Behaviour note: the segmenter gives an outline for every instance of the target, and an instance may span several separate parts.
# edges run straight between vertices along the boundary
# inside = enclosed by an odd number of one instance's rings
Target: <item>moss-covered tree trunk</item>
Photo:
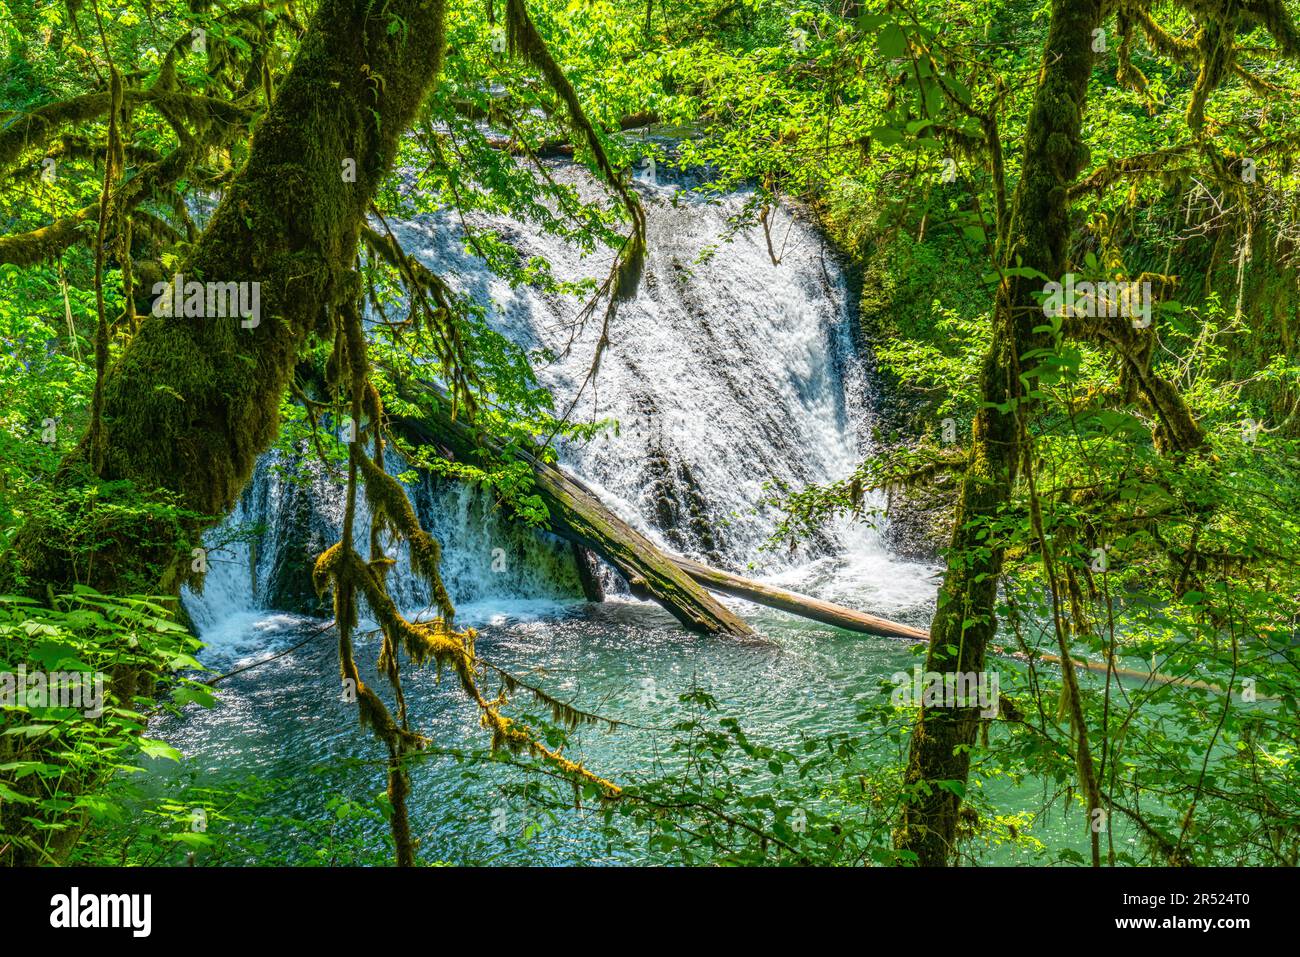
[[[1044,320],[1036,292],[1042,292],[1042,280],[1015,275],[1005,278],[998,291],[993,316],[993,338],[979,374],[983,406],[975,416],[969,465],[963,477],[947,568],[930,637],[927,672],[983,672],[987,647],[996,630],[995,606],[1004,553],[995,527],[1010,501],[1021,453],[1015,404],[1024,394],[1019,379],[1019,357],[1035,345],[1034,327]],[[1054,0],[1037,93],[1026,129],[1024,160],[1005,235],[999,238],[999,258],[1006,268],[1019,264],[1056,279],[1066,267],[1070,235],[1067,190],[1087,161],[1081,133],[1082,113],[1093,63],[1093,33],[1102,23],[1101,0]],[[941,706],[923,707],[911,740],[906,782],[913,791],[895,840],[899,849],[913,852],[922,866],[944,866],[953,854],[960,806],[979,720],[978,708]]]
[[[101,550],[90,570],[73,565],[73,544],[52,537],[37,523],[22,530],[15,549],[19,572],[38,590],[80,581],[111,590],[173,588],[190,563],[188,544],[202,528],[228,511],[278,429],[278,407],[302,344],[312,329],[327,329],[336,303],[355,293],[354,260],[360,226],[379,184],[391,167],[399,141],[439,70],[443,45],[442,0],[395,0],[379,7],[364,0],[323,0],[268,114],[255,130],[248,162],[224,195],[198,245],[179,271],[187,282],[260,283],[258,319],[150,317],[109,371],[104,384],[103,479],[128,480],[141,490],[167,489],[200,518],[173,529],[158,528],[148,542],[101,529]],[[87,440],[64,466],[62,482],[81,482],[93,457]]]
[[[328,331],[336,305],[358,292],[352,266],[365,213],[396,155],[398,142],[440,70],[444,36],[443,0],[322,0],[275,101],[253,135],[249,159],[225,193],[199,243],[180,269],[186,282],[259,283],[257,318],[149,317],[103,381],[102,479],[129,481],[141,491],[172,493],[195,517],[150,528],[115,526],[111,511],[99,516],[93,564],[76,561],[86,542],[70,542],[36,519],[18,533],[5,577],[19,576],[18,585],[38,594],[82,581],[103,590],[173,592],[191,566],[190,546],[205,528],[229,510],[278,428],[278,409],[300,348],[313,329]],[[87,437],[64,465],[59,478],[72,509],[82,500],[74,486],[92,482],[91,464],[99,458]],[[8,803],[1,831],[11,834],[34,833],[16,804]],[[49,856],[59,860],[76,832],[46,843]],[[10,864],[50,860],[15,847]],[[131,689],[117,687],[119,699]]]

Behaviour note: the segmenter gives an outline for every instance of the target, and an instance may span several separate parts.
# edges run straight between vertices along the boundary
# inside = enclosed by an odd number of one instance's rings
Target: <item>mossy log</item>
[[[675,565],[650,540],[607,509],[587,486],[527,452],[517,452],[533,469],[535,489],[550,513],[551,531],[594,552],[618,570],[636,588],[643,589],[690,630],[711,634],[752,635],[751,628]],[[409,438],[441,448],[459,460],[479,463],[494,451],[461,419],[452,419],[448,397],[433,384],[423,383],[404,387],[417,393],[426,411],[424,418],[396,417],[391,422]]]
[[[751,634],[750,627],[702,588],[669,556],[607,508],[590,489],[560,470],[535,459],[532,463],[537,489],[550,513],[552,531],[597,553],[621,572],[636,589],[649,594],[689,628],[710,633]]]
[[[859,633],[922,641],[927,640],[929,632],[734,575],[663,551],[613,513],[588,486],[565,471],[523,452],[532,469],[536,488],[550,512],[552,530],[581,548],[590,550],[615,567],[628,581],[635,595],[656,599],[686,625],[696,630],[748,633],[750,628],[708,595],[699,586]],[[433,399],[436,407],[425,421],[406,418],[395,420],[407,435],[443,448],[456,457],[474,461],[484,452],[470,426],[450,416],[448,403],[439,389],[424,383],[418,387],[423,396]],[[583,585],[589,599],[598,599]]]
[[[534,476],[551,512],[553,530],[601,556],[627,574],[616,559],[631,546],[619,542],[620,537],[631,532],[661,560],[670,563],[704,588],[848,630],[876,636],[924,641],[929,637],[928,631],[888,620],[826,601],[792,592],[713,568],[705,564],[660,550],[612,513],[587,486],[561,469],[539,461],[534,461]],[[629,580],[635,593],[646,593],[657,600],[661,600],[643,574]],[[582,516],[566,510],[570,503],[581,503]]]

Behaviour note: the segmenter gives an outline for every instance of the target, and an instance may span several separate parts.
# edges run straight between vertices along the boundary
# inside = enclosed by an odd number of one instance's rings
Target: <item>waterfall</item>
[[[762,229],[732,230],[731,223],[754,197],[746,190],[716,198],[682,190],[678,185],[637,183],[648,214],[648,260],[637,300],[620,306],[596,383],[585,390],[573,416],[586,420],[612,418],[621,424],[585,446],[562,446],[562,462],[594,487],[621,516],[668,548],[726,566],[782,567],[782,558],[759,551],[776,527],[776,512],[755,507],[764,497],[764,483],[776,479],[797,487],[847,475],[867,451],[867,383],[853,345],[851,316],[855,313],[842,272],[815,227],[778,208],[768,217],[775,264]],[[446,215],[406,222],[395,231],[405,247],[462,290],[496,304],[498,329],[529,350],[547,350],[562,357],[537,369],[540,379],[566,408],[588,372],[600,328],[599,316],[589,321],[566,352],[578,304],[493,278],[465,248],[462,230]],[[604,275],[610,256],[582,258],[572,245],[507,217],[478,217],[477,225],[493,227],[526,257],[543,257],[561,279]],[[563,166],[555,176],[590,194],[594,188],[583,170]],[[843,529],[823,549],[845,543]]]
[[[766,483],[777,481],[795,488],[846,476],[868,451],[869,382],[855,353],[852,331],[853,304],[842,272],[816,229],[787,208],[771,210],[767,230],[732,227],[753,195],[743,190],[719,197],[684,191],[677,184],[637,181],[648,215],[648,255],[640,295],[619,308],[597,380],[586,387],[572,414],[578,420],[614,418],[620,425],[583,444],[560,444],[561,462],[594,488],[612,509],[663,547],[719,565],[842,595],[845,562],[865,576],[894,566],[870,527],[845,523],[793,552],[764,550],[780,516],[764,505]],[[210,567],[202,596],[186,592],[186,606],[204,638],[225,619],[278,609],[321,612],[306,581],[312,557],[337,537],[342,515],[343,486],[316,467],[295,484],[286,476],[296,465],[268,452],[232,516],[209,535]],[[444,543],[444,576],[454,602],[491,608],[508,602],[571,598],[578,593],[570,555],[556,539],[503,523],[480,492],[427,478],[411,492],[423,524]],[[555,394],[557,410],[566,409],[586,377],[600,329],[600,310],[575,336],[572,329],[582,302],[523,286],[512,288],[469,251],[459,218],[446,211],[391,225],[402,244],[457,289],[489,305],[493,326],[527,350],[546,350],[560,358],[537,366],[538,379]],[[572,244],[509,216],[474,215],[474,227],[493,229],[526,258],[543,257],[560,280],[605,275],[613,254],[582,255]],[[410,576],[400,553],[391,580],[397,604],[410,611],[428,605],[427,591]],[[552,175],[592,197],[599,188],[581,167],[561,164]],[[364,554],[368,523],[363,514],[356,534]],[[916,588],[901,586],[911,603]]]
[[[208,570],[201,593],[185,589],[185,606],[202,637],[217,644],[249,644],[247,631],[256,622],[263,630],[278,627],[285,619],[266,615],[274,611],[329,614],[314,594],[309,575],[316,556],[340,537],[347,493],[342,474],[332,475],[309,456],[289,462],[281,453],[269,453],[260,458],[253,477],[228,519],[206,536]],[[530,531],[506,520],[485,495],[465,484],[438,481],[428,475],[408,489],[423,526],[445,544],[440,572],[463,621],[471,623],[505,607],[534,614],[551,609],[558,598],[577,595],[580,588],[567,544],[546,533]],[[410,574],[408,545],[384,543],[396,564],[389,578],[389,590],[399,607],[413,616],[433,612],[429,586]],[[352,544],[361,555],[369,554],[371,520],[364,496],[359,496]],[[384,461],[390,474],[400,475],[408,466],[395,451],[388,450]]]

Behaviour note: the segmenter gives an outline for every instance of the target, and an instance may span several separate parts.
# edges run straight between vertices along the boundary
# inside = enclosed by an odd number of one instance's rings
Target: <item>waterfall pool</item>
[[[545,600],[463,607],[463,621],[479,629],[478,651],[485,659],[576,707],[635,725],[666,729],[692,712],[677,696],[695,688],[717,698],[718,714],[737,717],[752,741],[773,746],[793,746],[801,737],[856,730],[859,705],[884,702],[880,682],[918,662],[908,643],[850,633],[738,601],[729,602],[762,632],[763,642],[741,642],[688,634],[666,612],[649,603],[619,598],[601,603]],[[301,862],[317,860],[313,838],[285,821],[331,819],[336,797],[366,802],[384,788],[381,748],[340,695],[335,644],[326,621],[279,614],[236,618],[210,637],[206,663],[219,672],[248,668],[220,683],[220,703],[212,710],[189,706],[181,716],[156,721],[150,731],[182,751],[194,783],[239,788],[249,777],[286,782],[258,812],[273,815],[279,853]],[[653,862],[651,854],[605,855],[590,812],[550,814],[510,789],[528,776],[506,765],[464,762],[444,754],[417,761],[411,771],[410,815],[422,862],[572,865]],[[679,758],[668,752],[672,733],[629,727],[584,727],[575,732],[565,755],[623,784],[677,770]],[[405,669],[403,682],[414,728],[431,737],[437,750],[481,751],[488,744],[476,710],[452,675],[436,682],[432,669]],[[932,567],[899,564],[882,568],[878,589],[865,582],[859,603],[895,618],[923,623],[929,611]],[[1053,846],[1087,847],[1080,817],[1055,814],[1036,824],[1033,833]],[[985,782],[1004,809],[1032,807],[1041,795],[1030,785],[1020,794],[1004,782]],[[356,644],[364,681],[383,685],[373,666],[379,643],[372,634]],[[982,852],[987,863],[1043,863],[1026,851],[1005,846]],[[149,763],[161,793],[180,784],[173,764],[160,760]],[[381,860],[389,837],[377,821],[366,831],[368,845]]]

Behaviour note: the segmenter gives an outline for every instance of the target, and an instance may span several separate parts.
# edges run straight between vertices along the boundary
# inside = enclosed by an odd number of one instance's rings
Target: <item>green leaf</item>
[[[167,743],[157,739],[141,738],[140,743],[141,753],[151,758],[166,758],[178,762],[182,760],[183,756],[181,752]]]
[[[896,23],[888,23],[881,31],[877,39],[877,45],[880,55],[884,58],[890,60],[902,57],[907,49],[907,36],[903,29]]]

